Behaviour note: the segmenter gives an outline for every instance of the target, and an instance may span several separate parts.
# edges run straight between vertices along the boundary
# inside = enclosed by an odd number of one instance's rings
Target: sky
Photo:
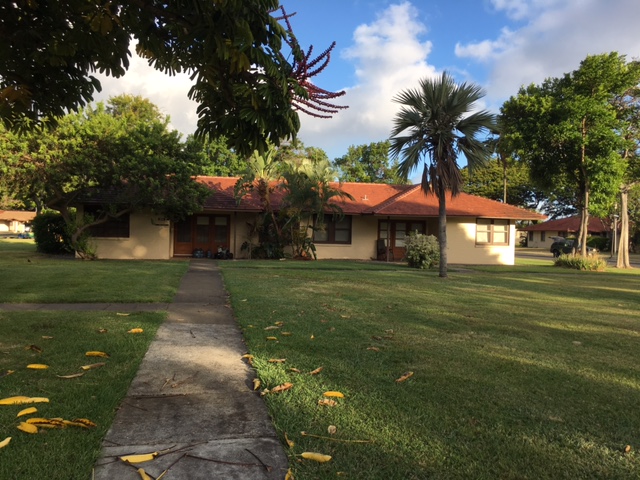
[[[640,57],[640,0],[281,0],[288,13],[297,12],[291,20],[293,30],[304,50],[312,44],[317,55],[336,42],[328,68],[312,80],[317,86],[332,91],[347,91],[337,102],[349,106],[330,119],[317,119],[300,112],[301,127],[298,137],[307,146],[322,148],[332,160],[346,154],[349,147],[387,140],[399,107],[392,99],[404,90],[417,88],[421,79],[439,76],[445,70],[459,82],[470,82],[481,86],[486,94],[477,106],[498,113],[501,105],[524,85],[538,84],[550,77],[559,77],[576,69],[586,56],[614,51],[626,55],[628,60]],[[124,93],[145,96],[171,118],[171,127],[186,135],[196,130],[196,104],[186,97],[191,83],[186,75],[168,76],[155,71],[134,54],[129,72],[120,79],[98,76],[104,89],[95,99],[100,101]]]

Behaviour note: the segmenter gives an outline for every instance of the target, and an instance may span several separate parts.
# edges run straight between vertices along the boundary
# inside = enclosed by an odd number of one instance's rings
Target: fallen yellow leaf
[[[315,375],[319,373],[323,370],[324,367],[321,366],[310,372],[310,375]]]
[[[329,397],[344,398],[344,394],[338,391],[328,391],[323,394],[325,397]]]
[[[160,452],[151,452],[153,453],[141,454],[127,455],[118,458],[125,463],[141,463],[150,461],[154,459]]]
[[[141,328],[132,328],[126,333],[135,334],[143,333],[144,330]]]
[[[296,373],[302,373],[299,369],[295,368],[290,368],[289,371]]]
[[[270,359],[269,358],[268,363],[277,363],[279,364],[287,362],[285,358],[280,358],[282,359]]]
[[[117,312],[116,315],[119,316],[128,316],[131,314],[129,313],[123,313]]]
[[[99,334],[100,333],[103,334],[103,333],[107,333],[108,331],[108,330],[104,328],[101,328],[97,330]]]
[[[293,448],[295,445],[295,443],[289,439],[286,432],[284,432],[284,435],[286,442],[289,447],[289,448]]]
[[[334,435],[337,431],[337,427],[333,425],[329,425],[327,429],[327,430],[329,434]]]
[[[1,441],[0,444],[0,448],[2,448],[8,445],[10,442],[12,438],[13,437],[8,437]]]
[[[379,348],[374,346],[371,346],[366,349],[368,350],[378,352],[381,350]]]
[[[0,378],[10,375],[16,372],[13,370],[7,370],[1,373],[0,374]]]
[[[256,378],[254,380],[253,378],[253,383],[254,387],[253,390],[255,391],[259,389],[261,385],[261,383],[260,379]]]
[[[293,334],[290,332],[281,332],[281,335],[284,336],[290,336]]]
[[[152,480],[152,478],[147,474],[143,468],[139,468],[137,471],[141,478],[141,480]]]
[[[272,341],[277,341],[277,337],[273,336],[269,336],[265,338],[267,339],[265,340]]]
[[[28,364],[26,368],[30,369],[41,370],[48,369],[49,367],[48,365],[42,364]]]
[[[337,402],[334,400],[327,398],[323,398],[318,401],[318,404],[322,406],[327,406],[332,407],[337,405]]]
[[[13,396],[15,397],[11,397],[0,399],[0,405],[19,405],[33,403],[45,403],[49,402],[49,398],[39,397]]]
[[[322,463],[330,461],[332,458],[331,456],[313,452],[303,452],[301,455],[303,458],[311,460]]]
[[[85,353],[85,356],[90,357],[101,357],[108,358],[111,356],[110,355],[104,352],[100,351],[89,351]]]
[[[274,326],[269,326],[264,328],[265,331],[271,330],[275,330],[280,328],[279,326],[273,325]]]
[[[18,412],[17,417],[20,417],[25,415],[29,415],[37,412],[38,411],[36,407],[28,407]]]
[[[40,338],[45,339],[52,339],[55,337],[51,336],[43,336]]]
[[[85,418],[77,418],[73,420],[74,422],[81,423],[88,427],[92,427],[92,428],[97,426],[97,424],[90,420]]]
[[[291,471],[291,469],[288,469],[284,480],[294,480],[294,477]]]
[[[22,431],[26,433],[34,434],[38,433],[38,429],[39,428],[34,425],[25,422],[21,422],[18,426],[17,428]]]

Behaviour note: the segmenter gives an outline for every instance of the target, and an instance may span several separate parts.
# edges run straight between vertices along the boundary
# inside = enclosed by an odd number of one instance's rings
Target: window
[[[489,244],[494,245],[508,245],[509,241],[509,220],[489,219],[477,219],[476,238],[476,244],[481,245]]]
[[[314,230],[313,241],[317,243],[326,243],[347,244],[351,244],[351,216],[346,216],[339,220],[325,221],[324,228],[323,230]]]
[[[529,241],[533,241],[534,239],[534,233],[535,232],[532,231],[528,232],[528,237]]]
[[[546,238],[546,233],[545,231],[541,231],[540,234],[540,238],[541,242],[545,242]]]
[[[116,218],[111,218],[103,223],[90,227],[90,233],[92,237],[107,238],[130,238],[130,217],[129,213],[128,213]],[[93,216],[95,218],[99,216],[101,212],[100,207],[85,206],[84,210],[84,214]]]

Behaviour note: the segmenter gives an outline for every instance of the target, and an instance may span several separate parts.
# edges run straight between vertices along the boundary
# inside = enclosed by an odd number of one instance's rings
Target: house
[[[543,248],[548,249],[554,241],[554,237],[567,237],[577,235],[580,227],[581,217],[579,215],[564,218],[551,220],[522,228],[522,231],[527,232],[527,246],[533,248]],[[609,236],[612,230],[609,221],[594,217],[590,217],[588,227],[588,235],[605,237]]]
[[[238,203],[233,195],[237,177],[197,177],[198,181],[208,186],[212,192],[201,212],[191,216],[184,221],[175,223],[150,213],[138,212],[101,225],[93,233],[98,258],[131,259],[166,259],[183,256],[191,256],[197,248],[206,252],[216,252],[218,248],[229,249],[235,258],[247,258],[247,253],[240,248],[249,239],[248,226],[262,210],[256,195],[246,196]],[[437,235],[438,225],[438,203],[436,195],[425,195],[419,185],[399,185],[356,183],[335,184],[354,198],[335,201],[345,214],[341,219],[333,219],[329,214],[325,220],[326,230],[313,233],[318,259],[377,259],[379,240],[389,247],[389,259],[399,260],[404,257],[404,239],[412,231]],[[449,198],[447,206],[447,223],[448,259],[450,263],[514,265],[515,220],[544,220],[543,215],[506,204],[466,194],[460,194],[453,199]],[[282,199],[277,193],[271,200],[276,211]]]
[[[23,211],[0,210],[0,234],[17,234],[24,233],[27,229],[27,225],[35,218],[36,214],[35,212]]]

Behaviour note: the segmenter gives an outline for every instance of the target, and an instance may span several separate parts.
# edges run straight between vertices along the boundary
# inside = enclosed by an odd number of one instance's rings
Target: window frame
[[[489,245],[504,246],[508,246],[510,242],[511,219],[480,218],[476,218],[476,231],[475,242],[476,246],[485,246]],[[506,242],[496,242],[494,237],[498,234],[503,234],[504,233]],[[487,234],[488,241],[479,241],[479,234],[486,234]],[[498,231],[495,226],[506,227],[506,229]],[[489,227],[484,229],[479,228],[480,226]],[[480,221],[490,222],[488,223],[480,223]]]
[[[324,222],[327,239],[325,240],[318,240],[316,234],[317,236],[318,231],[314,229],[312,237],[313,243],[327,245],[327,244],[350,245],[352,244],[353,230],[353,223],[351,215],[345,215],[339,218],[334,217],[330,220]],[[344,241],[336,240],[336,231],[341,232],[347,231],[348,235],[348,240]],[[338,223],[348,221],[348,228],[337,228]],[[317,223],[317,217],[314,221],[314,225]]]
[[[107,221],[100,224],[94,225],[89,228],[90,235],[94,238],[131,238],[131,230],[130,213],[128,212],[116,218],[111,217]],[[83,215],[87,214],[94,215],[99,212],[100,207],[86,206],[83,207]]]

